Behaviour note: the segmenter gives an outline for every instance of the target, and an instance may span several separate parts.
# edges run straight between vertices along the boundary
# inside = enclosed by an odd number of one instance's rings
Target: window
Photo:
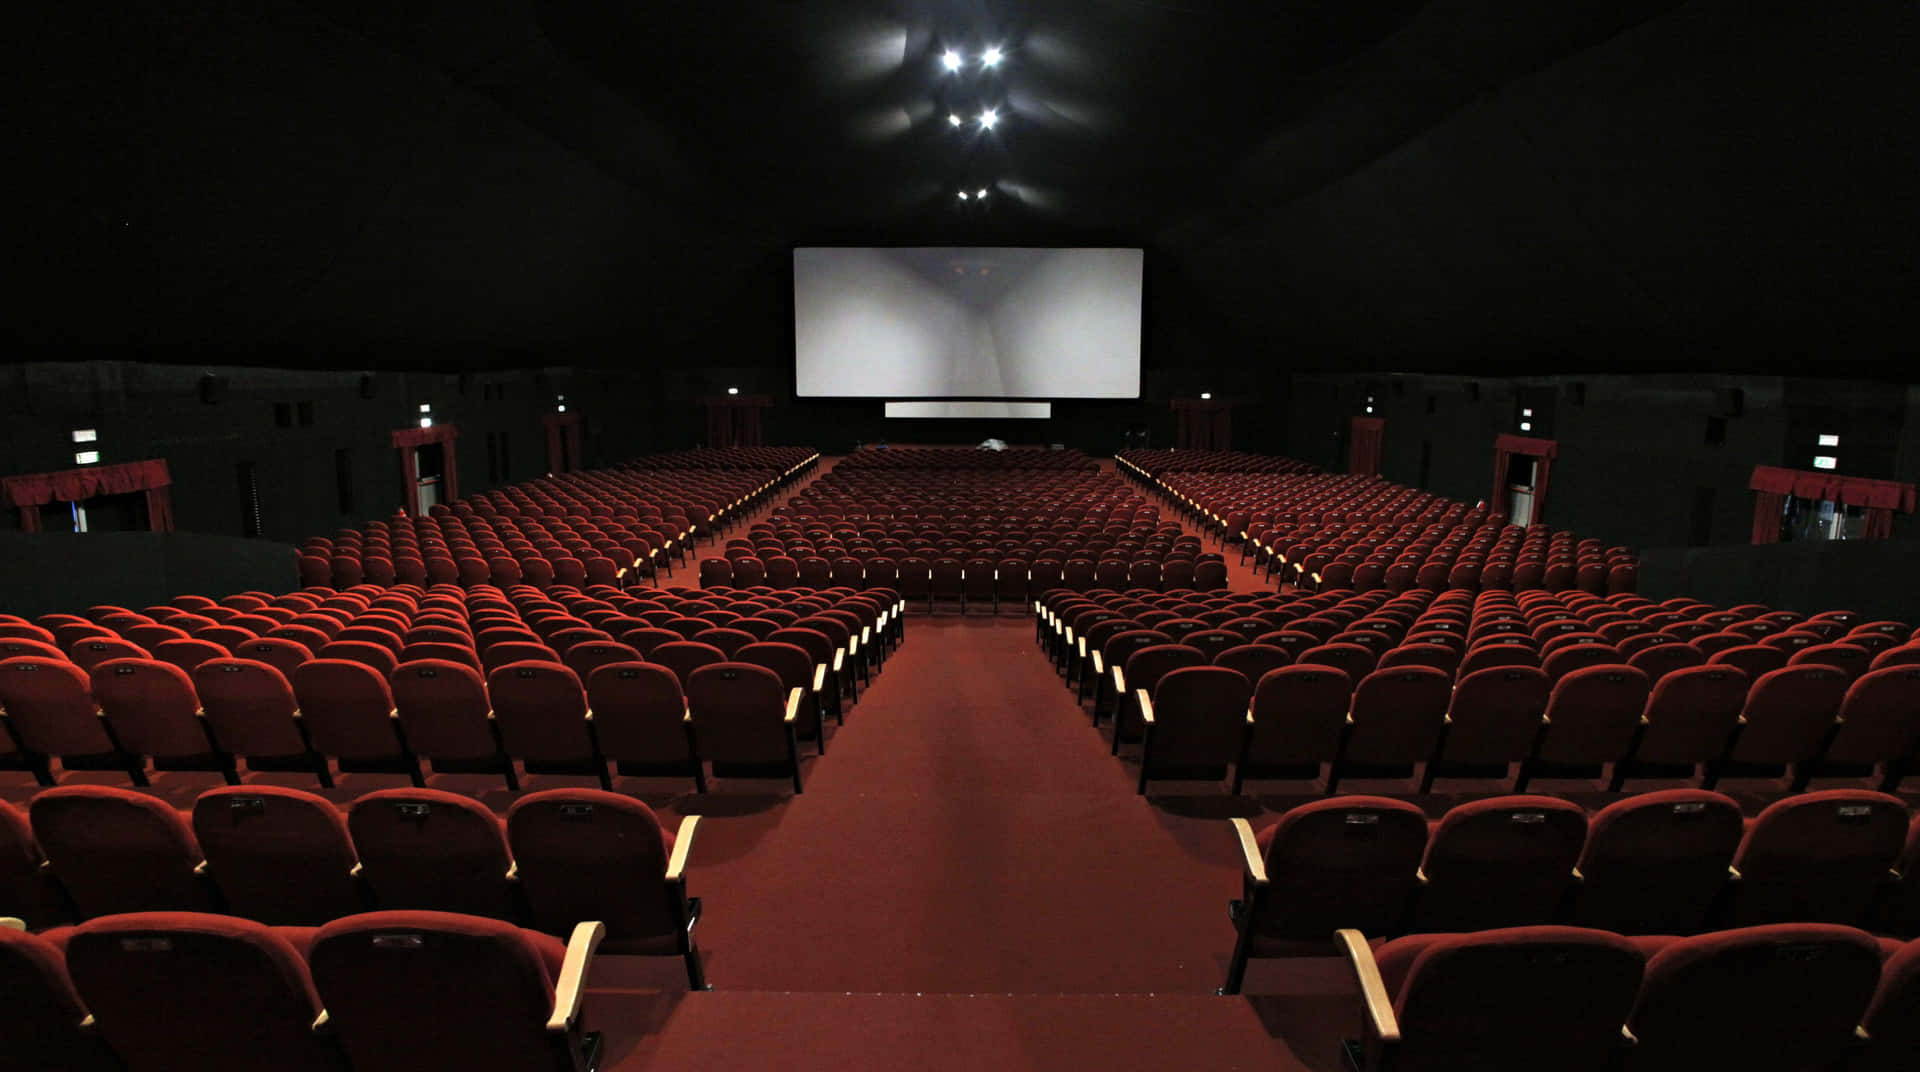
[[[299,401],[296,406],[297,424],[301,427],[311,427],[314,422],[314,406],[312,401]]]

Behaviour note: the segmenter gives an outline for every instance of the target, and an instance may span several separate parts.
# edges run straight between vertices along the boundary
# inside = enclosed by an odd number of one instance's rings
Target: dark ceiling
[[[17,356],[409,366],[641,361],[693,352],[744,365],[787,362],[787,250],[799,244],[1127,244],[1149,249],[1149,363],[1181,361],[1193,325],[1219,361],[1271,361],[1292,367],[1495,371],[1724,369],[1909,379],[1916,286],[1916,8],[1868,1],[1763,12],[1747,2],[1447,0],[1046,0],[1042,2],[774,0],[613,4],[600,0],[430,0],[415,2],[157,0],[105,19],[79,5],[37,11],[12,95],[27,147],[14,200]],[[937,57],[950,46],[973,58],[989,43],[1007,50],[1000,69],[943,72]],[[1004,120],[990,133],[973,121],[990,105]],[[986,204],[954,195],[986,185]]]

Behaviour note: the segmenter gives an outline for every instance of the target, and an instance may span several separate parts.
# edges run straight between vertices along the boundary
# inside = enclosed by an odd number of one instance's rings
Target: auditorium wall
[[[1311,375],[1294,379],[1287,452],[1343,470],[1346,425],[1373,397],[1377,415],[1387,418],[1381,475],[1471,503],[1485,499],[1491,491],[1492,443],[1498,433],[1531,434],[1557,440],[1545,518],[1555,525],[1639,548],[1748,544],[1754,507],[1747,480],[1758,463],[1810,470],[1818,434],[1838,434],[1842,445],[1818,452],[1837,455],[1841,474],[1920,481],[1920,389],[1906,385],[1777,377],[1682,375],[1483,378],[1424,376],[1347,377]],[[1920,537],[1920,527],[1910,515],[1895,515],[1895,539]],[[1517,426],[1525,418],[1534,428],[1524,433]]]

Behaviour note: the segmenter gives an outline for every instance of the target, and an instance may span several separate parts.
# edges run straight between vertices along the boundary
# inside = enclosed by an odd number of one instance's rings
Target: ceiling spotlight
[[[726,390],[729,396],[736,396],[740,393],[738,387],[730,387]]]
[[[949,71],[956,71],[960,69],[963,61],[961,55],[953,50],[947,50],[942,56],[941,61],[944,68]]]
[[[948,118],[951,126],[957,127],[962,125],[963,121],[961,117],[956,113],[950,113]]]
[[[1003,57],[1002,51],[999,48],[995,47],[987,49],[982,58],[983,66],[990,67],[994,67],[1000,62]]]
[[[976,194],[977,199],[986,199],[989,193],[989,189],[983,187],[978,190]]]
[[[957,195],[960,200],[965,201],[969,199],[969,194],[964,190],[960,190]]]
[[[994,128],[998,121],[997,110],[989,109],[981,113],[980,122],[983,128],[990,130]]]

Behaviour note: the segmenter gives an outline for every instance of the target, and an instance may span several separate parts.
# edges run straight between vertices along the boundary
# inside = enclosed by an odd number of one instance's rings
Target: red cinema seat
[[[377,904],[390,909],[422,909],[514,920],[520,915],[509,873],[512,866],[502,819],[470,797],[429,789],[393,789],[364,794],[348,809],[347,824],[367,884]]]
[[[136,791],[100,786],[79,785],[51,788],[35,796],[28,808],[35,837],[82,919],[141,911],[211,911],[211,893],[195,870],[203,858],[185,816],[166,803]]]

